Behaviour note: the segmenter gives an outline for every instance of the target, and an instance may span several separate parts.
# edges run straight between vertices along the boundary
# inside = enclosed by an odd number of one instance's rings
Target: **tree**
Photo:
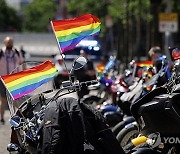
[[[68,9],[73,16],[80,14],[87,13],[91,13],[99,17],[102,23],[101,26],[101,37],[105,39],[108,29],[105,25],[105,19],[106,15],[110,15],[113,20],[114,42],[114,47],[118,54],[119,58],[127,62],[129,60],[135,56],[138,57],[147,55],[146,53],[152,45],[158,45],[162,46],[162,34],[158,30],[158,14],[165,11],[164,0],[103,0],[99,1],[95,0],[82,0],[84,1],[76,0],[69,0]],[[173,11],[179,12],[180,8],[178,4],[180,3],[180,2],[176,0],[170,1],[173,3]],[[124,57],[128,58],[124,60]]]
[[[112,0],[110,5],[108,7],[108,12],[112,17],[114,20],[114,24],[122,25],[118,27],[121,28],[121,33],[118,33],[118,38],[120,38],[120,42],[118,42],[119,47],[120,46],[117,50],[117,51],[121,52],[119,56],[120,57],[125,56],[130,59],[126,60],[126,62],[130,60],[132,57],[145,54],[145,48],[146,42],[144,41],[149,39],[145,38],[148,32],[148,28],[146,28],[146,23],[150,22],[152,18],[152,17],[149,10],[150,10],[150,1],[148,0],[128,0],[130,1],[124,0]],[[116,31],[118,31],[117,28]]]
[[[0,29],[1,32],[14,31],[20,31],[21,29],[21,21],[17,14],[17,12],[12,8],[7,6],[6,2],[3,0],[1,0],[0,3]]]
[[[68,8],[68,12],[72,15],[74,16],[81,15],[85,13],[90,13],[96,16],[100,19],[102,23],[105,23],[105,17],[107,14],[107,7],[109,4],[110,3],[106,0],[81,0],[83,1],[77,0],[69,0]],[[106,29],[105,30],[105,25],[103,24],[101,24],[101,31],[102,31],[101,35],[104,34],[104,33]]]
[[[53,19],[56,11],[55,3],[53,1],[47,0],[34,0],[34,1],[24,8],[24,16],[23,29],[24,31],[39,32],[43,32],[48,31],[48,27],[50,23],[49,19]]]
[[[179,40],[180,32],[180,17],[179,18],[179,23],[178,32],[173,34],[174,41],[174,45],[177,46],[179,46],[180,48],[180,38]],[[174,1],[173,4],[173,12],[178,12],[176,13],[180,12],[180,1]],[[180,15],[180,13],[179,15],[178,13],[179,17]]]
[[[127,0],[101,0],[103,1],[91,0],[82,1],[76,0],[69,0],[68,10],[73,12],[73,14],[77,13],[80,14],[88,12],[98,16],[100,19],[102,23],[101,28],[101,36],[106,37],[106,36],[108,29],[105,25],[105,19],[106,15],[110,15],[112,17],[113,21],[113,28],[115,40],[114,43],[117,51],[122,50],[126,53],[127,53],[125,49],[127,49],[127,44],[129,44],[131,38],[135,38],[135,40],[131,40],[133,45],[132,44],[137,51],[139,47],[141,42],[140,40],[141,38],[141,26],[142,22],[149,21],[150,21],[151,17],[147,10],[150,8],[150,4],[149,0],[129,0],[127,4]],[[133,23],[138,23],[139,25],[137,26]],[[139,36],[132,36],[136,34]],[[125,53],[123,56],[127,56]],[[132,47],[131,50],[133,50]]]

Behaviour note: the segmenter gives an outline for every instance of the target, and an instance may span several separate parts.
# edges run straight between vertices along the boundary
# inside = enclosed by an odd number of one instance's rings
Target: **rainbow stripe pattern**
[[[80,41],[89,36],[96,35],[100,32],[100,24],[101,24],[100,20],[96,17],[90,14],[87,14],[74,18],[62,20],[57,20],[51,21],[51,24],[55,35],[61,49],[62,53],[63,53],[74,48]]]
[[[152,61],[146,61],[137,63],[136,62],[137,66],[141,67],[145,67],[145,68],[149,67],[153,67],[153,65]]]
[[[21,71],[17,73],[12,74],[3,76],[1,76],[1,79],[12,96],[14,100],[15,100],[24,96],[32,92],[43,84],[49,81],[57,74],[57,70],[52,62],[48,60],[34,67],[30,68],[26,70]]]

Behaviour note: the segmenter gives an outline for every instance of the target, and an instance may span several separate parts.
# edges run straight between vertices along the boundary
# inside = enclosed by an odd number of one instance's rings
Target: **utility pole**
[[[171,32],[167,31],[165,31],[164,42],[164,49],[168,59],[170,60],[170,55],[168,54],[170,54],[168,50],[169,45],[170,47],[170,42]],[[166,13],[170,13],[172,10],[172,4],[171,0],[164,0],[165,4],[166,2],[166,7],[165,11]]]

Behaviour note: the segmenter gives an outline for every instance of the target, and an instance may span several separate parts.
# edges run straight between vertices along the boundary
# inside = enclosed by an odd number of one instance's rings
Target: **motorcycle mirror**
[[[11,153],[15,153],[13,154],[17,153],[20,153],[21,150],[19,146],[15,144],[11,143],[9,145],[8,143],[7,150]]]
[[[79,70],[80,69],[87,63],[87,59],[85,57],[81,56],[79,57],[78,58],[74,60],[73,67],[72,65],[73,70]]]
[[[18,116],[13,116],[9,121],[11,125],[15,128],[19,127],[21,123],[21,118]]]

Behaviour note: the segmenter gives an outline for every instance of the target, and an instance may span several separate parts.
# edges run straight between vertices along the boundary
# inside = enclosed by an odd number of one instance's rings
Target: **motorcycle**
[[[142,67],[143,63],[139,63],[142,65],[138,66],[137,67],[137,63],[133,60],[129,63],[129,66],[127,70],[126,69],[124,75],[119,76],[119,78],[117,78],[117,80],[113,86],[112,84],[112,89],[115,89],[117,94],[117,98],[116,98],[118,106],[122,109],[124,115],[123,120],[113,127],[112,130],[115,136],[116,136],[119,134],[119,137],[118,138],[123,136],[118,133],[127,125],[128,125],[127,129],[128,128],[130,123],[134,124],[135,119],[131,115],[130,109],[131,101],[124,101],[122,100],[123,98],[127,100],[127,98],[134,97],[132,96],[137,95],[139,96],[139,92],[137,93],[139,90],[141,95],[142,80],[144,83],[145,81],[146,80],[150,78],[145,74],[150,74],[146,72],[148,71],[144,71],[144,77],[142,77],[142,73],[141,74],[138,73],[140,69],[142,71]],[[133,91],[135,87],[135,90],[134,95],[132,93]],[[136,129],[136,125],[134,128]],[[125,132],[127,131],[122,131]],[[130,91],[131,93],[129,93]],[[132,124],[131,126],[133,126]],[[119,140],[121,140],[120,138]],[[126,97],[127,96],[129,97]]]
[[[130,107],[126,105],[127,103],[124,105],[123,106],[119,105],[118,100],[117,98],[121,96],[125,93],[129,91],[129,86],[135,82],[135,66],[134,68],[135,61],[133,60],[130,62],[129,67],[125,72],[124,74],[116,75],[116,71],[114,71],[114,74],[112,69],[115,67],[115,62],[113,58],[110,58],[110,62],[108,62],[105,68],[104,75],[108,74],[109,71],[110,73],[115,75],[110,75],[114,77],[114,82],[111,78],[107,80],[105,76],[102,77],[100,81],[102,84],[102,85],[106,85],[108,90],[108,94],[110,92],[112,96],[111,101],[105,99],[103,103],[97,106],[96,109],[97,109],[103,114],[106,119],[108,124],[113,127],[124,120],[122,119],[129,119],[124,116],[129,114],[126,113],[128,112]],[[114,131],[114,129],[112,127],[113,133]],[[119,131],[119,126],[118,129]]]
[[[93,94],[86,95],[83,97],[83,101],[87,104],[91,105],[101,112],[107,121],[107,122],[109,125],[111,127],[118,123],[118,122],[122,120],[122,115],[120,110],[118,106],[115,106],[114,102],[109,101],[114,93],[111,87],[115,80],[115,79],[117,72],[116,64],[117,64],[115,57],[110,56],[109,61],[108,61],[102,72],[98,72],[97,78],[98,78],[100,84],[96,85],[96,89],[95,89],[90,86],[88,88],[91,92],[91,90],[95,90],[97,91],[95,95]]]
[[[131,150],[135,147],[149,147],[161,153],[168,153],[175,154],[180,153],[180,149],[179,137],[180,136],[179,131],[180,121],[179,117],[180,117],[179,106],[180,90],[180,86],[179,69],[180,64],[179,49],[176,55],[177,56],[174,62],[174,66],[172,71],[172,75],[168,82],[162,86],[155,89],[146,95],[136,102],[132,104],[131,110],[134,117],[138,123],[138,128],[140,131],[138,137],[133,139],[130,144],[127,145],[123,148],[126,150]]]
[[[45,124],[49,124],[49,120],[44,123],[44,118],[46,109],[53,103],[50,102],[57,102],[53,100],[55,100],[66,95],[76,91],[80,88],[81,88],[82,84],[90,85],[97,84],[97,80],[89,81],[81,83],[77,81],[72,81],[71,74],[70,72],[70,80],[66,81],[63,82],[61,88],[57,91],[51,90],[48,85],[44,85],[40,89],[38,88],[32,93],[24,96],[14,101],[7,91],[8,104],[10,109],[10,116],[11,114],[10,122],[12,130],[11,138],[11,142],[8,146],[7,149],[10,153],[25,154],[23,153],[30,154],[35,154],[37,151],[37,146],[40,142],[41,144],[42,137],[39,133],[41,127]],[[74,62],[73,67],[71,71],[72,72],[75,70],[79,69],[85,65],[86,61],[86,59],[82,57],[78,57]],[[154,150],[145,148],[143,149],[140,148],[129,153],[135,154],[139,154],[147,151],[149,152]],[[109,130],[107,129],[108,130],[101,131],[102,135],[106,138],[106,143],[108,143],[109,139],[110,139],[108,134],[110,133],[111,134]],[[121,152],[118,154],[124,154],[124,151],[121,150],[121,148],[117,148],[117,146],[113,144],[109,149],[107,145],[106,147],[110,150],[112,146],[119,150]],[[52,83],[46,83],[49,84],[52,86]],[[101,141],[99,142],[103,145],[104,143],[102,144]],[[87,147],[87,142],[86,144],[86,149]],[[110,135],[112,138],[113,136]],[[115,141],[114,139],[111,140]]]
[[[38,88],[33,92],[20,98],[15,100],[13,99],[8,91],[6,92],[7,96],[8,104],[10,111],[11,119],[10,117],[11,130],[12,128],[11,139],[10,144],[6,147],[10,154],[11,153],[16,153],[21,154],[28,153],[32,154],[36,153],[37,148],[37,144],[41,141],[41,137],[38,132],[40,128],[43,124],[43,119],[45,111],[49,105],[52,101],[58,98],[74,92],[80,89],[82,85],[82,84],[89,85],[97,84],[99,82],[96,80],[89,81],[81,83],[77,81],[72,81],[71,74],[72,72],[81,68],[85,65],[87,61],[84,57],[78,57],[74,62],[70,73],[70,77],[68,81],[63,81],[60,89],[56,91],[53,88],[53,86],[52,81],[46,83],[40,87]],[[27,69],[28,68],[33,66],[31,65],[35,65],[38,63],[28,63],[22,65],[14,70],[13,72],[17,72],[21,70]]]
[[[120,99],[119,105],[123,107],[120,108],[124,108],[125,104],[126,106],[126,110],[122,110],[127,112],[128,117],[123,120],[124,121],[116,125],[113,129],[114,134],[115,134],[117,139],[122,147],[124,147],[131,139],[136,137],[138,134],[138,124],[135,120],[134,117],[131,116],[130,106],[139,99],[146,95],[152,90],[161,85],[166,81],[169,79],[166,77],[165,76],[167,69],[168,64],[165,58],[163,62],[162,60],[162,65],[160,71],[156,74],[152,75],[152,69],[150,72],[146,71],[144,71],[142,75],[143,75],[141,80],[140,78],[140,82],[137,82],[132,91],[129,92],[131,93],[125,93],[125,97],[121,96]],[[124,101],[122,100],[126,100],[130,98],[131,99],[133,99],[130,102]],[[127,108],[128,103],[129,102],[129,106]]]

